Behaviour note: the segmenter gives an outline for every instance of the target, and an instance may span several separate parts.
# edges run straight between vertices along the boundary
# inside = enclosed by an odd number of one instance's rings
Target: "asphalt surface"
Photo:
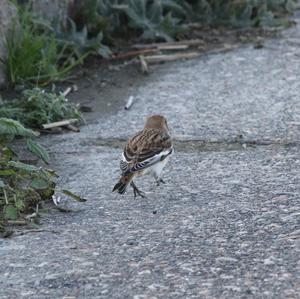
[[[121,105],[114,113],[99,115],[99,119],[82,127],[82,132],[48,137],[42,141],[50,148],[53,166],[60,174],[60,183],[88,198],[86,203],[68,202],[62,203],[75,211],[68,213],[60,213],[53,209],[43,215],[41,232],[31,232],[0,241],[0,298],[62,298],[66,296],[83,298],[300,298],[300,204],[299,200],[300,182],[300,103],[299,98],[300,88],[299,25],[285,32],[282,39],[267,42],[264,48],[258,50],[250,46],[224,54],[208,55],[195,60],[156,67],[144,85],[130,87],[136,101],[128,112]],[[156,189],[150,177],[137,182],[138,186],[148,193],[148,200],[134,199],[131,191],[122,196],[110,192],[118,177],[119,158],[123,141],[142,127],[146,116],[154,113],[165,114],[176,140],[175,153],[166,169],[164,178],[168,183]]]

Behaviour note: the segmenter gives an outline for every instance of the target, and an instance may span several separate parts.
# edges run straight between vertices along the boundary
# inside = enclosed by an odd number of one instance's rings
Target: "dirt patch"
[[[73,84],[77,85],[78,91],[70,94],[68,98],[83,105],[91,108],[92,112],[88,113],[84,113],[86,120],[91,121],[95,120],[99,117],[99,113],[102,114],[112,113],[125,106],[127,100],[134,90],[136,89],[147,80],[147,75],[142,74],[140,65],[135,57],[127,60],[117,59],[106,60],[95,58],[91,58],[86,62],[85,66],[74,74],[72,80],[59,85],[57,89],[61,90]],[[202,40],[202,43],[195,49],[201,55],[205,55],[223,50],[228,51],[237,47],[241,47],[251,44],[258,49],[264,47],[264,40],[270,38],[279,37],[282,33],[277,29],[254,29],[230,30],[222,28],[216,29],[203,28],[195,27],[185,38]],[[127,53],[133,50],[132,45],[122,43],[122,50],[119,48],[114,50],[115,55]],[[156,66],[150,65],[150,72],[155,72]],[[169,51],[168,54],[175,53]]]
[[[137,86],[147,79],[144,75],[140,73],[138,68],[134,65],[121,63],[108,63],[100,62],[96,59],[90,59],[86,65],[76,74],[76,78],[59,86],[60,91],[65,88],[74,84],[78,87],[78,91],[70,93],[68,96],[69,99],[85,107],[91,108],[91,112],[85,113],[84,114],[85,119],[89,121],[96,120],[99,114],[110,114],[125,106],[127,100],[130,95],[130,90]]]
[[[107,60],[91,57],[86,62],[83,66],[73,72],[70,78],[61,83],[56,83],[46,89],[58,91],[62,91],[71,86],[76,85],[78,90],[69,94],[67,97],[71,100],[90,110],[88,113],[84,112],[84,118],[90,123],[97,120],[99,116],[113,113],[124,107],[128,99],[140,85],[147,80],[147,76],[141,72],[140,65],[136,57],[131,58],[126,60],[122,59],[113,59]],[[223,28],[215,29],[195,25],[188,34],[181,37],[184,39],[196,39],[201,41],[200,45],[192,49],[203,55],[217,53],[224,51],[229,51],[236,48],[251,44],[258,49],[264,47],[264,40],[280,36],[282,32],[277,29],[253,29],[232,30]],[[14,90],[1,91],[3,99],[19,98],[23,89],[21,85]],[[127,53],[133,50],[133,41],[127,43],[123,41],[121,47],[113,49],[115,55]],[[150,73],[154,72],[158,65],[150,65]],[[171,54],[176,53],[169,50],[166,54]]]

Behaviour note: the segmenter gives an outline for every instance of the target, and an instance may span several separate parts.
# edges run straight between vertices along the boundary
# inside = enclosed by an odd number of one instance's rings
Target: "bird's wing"
[[[129,164],[124,157],[123,153],[122,155],[122,160],[120,162],[120,168],[122,173],[125,173],[128,168]]]
[[[159,162],[164,160],[167,156],[171,155],[173,151],[173,148],[169,148],[171,149],[161,151],[160,153],[153,156],[141,162],[138,162],[133,165],[126,170],[124,174],[128,174],[143,170],[150,167]]]
[[[173,152],[172,142],[170,136],[157,130],[149,129],[140,132],[131,139],[126,145],[122,156],[122,160],[120,166],[122,171],[124,175],[145,169],[163,160]]]

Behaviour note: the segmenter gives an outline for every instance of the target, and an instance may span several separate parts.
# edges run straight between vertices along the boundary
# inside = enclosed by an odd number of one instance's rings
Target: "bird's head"
[[[169,130],[166,118],[164,116],[158,115],[153,115],[149,117],[148,116],[145,126],[145,128],[150,129],[157,129],[161,130],[165,132],[168,132]]]

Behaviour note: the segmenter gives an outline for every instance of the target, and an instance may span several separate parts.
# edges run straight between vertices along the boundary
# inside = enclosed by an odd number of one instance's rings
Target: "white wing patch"
[[[129,160],[128,162],[122,153],[122,158],[123,160],[121,162],[122,166],[120,165],[122,172],[124,168],[124,174],[134,173],[134,172],[142,170],[152,166],[157,163],[161,162],[173,152],[173,148],[169,148],[169,149],[160,152],[160,153],[153,156],[141,162],[138,162],[137,164],[132,167],[128,169],[128,165]],[[126,165],[126,170],[125,167],[125,163]]]

